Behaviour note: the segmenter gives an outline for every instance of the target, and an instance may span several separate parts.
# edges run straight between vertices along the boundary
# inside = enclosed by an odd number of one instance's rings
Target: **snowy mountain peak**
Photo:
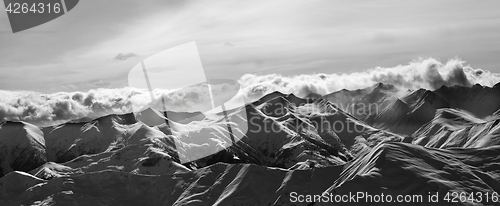
[[[37,127],[31,124],[24,122],[17,122],[5,121],[0,124],[0,177],[8,173],[16,170],[21,171],[28,171],[37,167],[45,162],[46,162],[45,142],[42,131]]]

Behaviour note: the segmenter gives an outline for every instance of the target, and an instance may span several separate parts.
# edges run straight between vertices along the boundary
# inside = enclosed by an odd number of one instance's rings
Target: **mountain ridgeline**
[[[114,114],[91,120],[79,119],[55,126],[41,128],[29,123],[5,121],[0,124],[0,205],[70,205],[78,203],[85,205],[109,204],[116,205],[307,205],[311,203],[291,203],[291,194],[320,195],[326,192],[342,195],[359,192],[374,194],[409,195],[424,195],[422,202],[411,202],[406,205],[440,205],[445,201],[442,194],[439,202],[430,202],[426,195],[432,192],[444,194],[448,191],[492,193],[500,191],[500,83],[491,88],[479,85],[443,87],[433,91],[428,90],[402,91],[392,85],[379,83],[371,87],[357,90],[342,90],[325,95],[312,94],[305,98],[273,91],[256,101],[225,112],[191,113],[179,113],[146,109],[138,113]],[[319,200],[313,205],[330,205]],[[466,202],[457,204],[470,205]]]

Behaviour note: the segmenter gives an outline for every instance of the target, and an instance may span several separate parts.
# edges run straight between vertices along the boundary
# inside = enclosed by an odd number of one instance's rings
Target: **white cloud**
[[[433,58],[416,60],[408,64],[387,68],[380,67],[361,72],[346,74],[320,74],[285,76],[275,74],[263,75],[247,74],[238,79],[242,89],[237,95],[243,95],[247,101],[253,101],[268,93],[275,91],[286,93],[293,93],[299,96],[304,96],[312,92],[320,94],[325,94],[342,89],[356,89],[369,87],[378,82],[389,83],[403,89],[414,89],[423,88],[432,90],[444,86],[458,85],[467,86],[478,84],[491,87],[500,81],[500,74],[494,73],[464,65],[464,61],[457,59],[453,59],[443,63]],[[147,107],[151,100],[150,92],[128,87],[119,89],[99,89],[86,92],[64,92],[49,94],[44,94],[27,91],[0,91],[0,119],[26,121],[40,125],[47,125],[85,117],[94,118],[113,113],[126,113],[131,112],[133,107],[140,108]],[[156,100],[163,95],[169,110],[195,111],[208,103],[210,98],[208,90],[204,89],[204,84],[174,91],[157,89],[152,92]],[[230,86],[223,84],[212,88],[214,96],[228,99],[227,94],[232,94]]]

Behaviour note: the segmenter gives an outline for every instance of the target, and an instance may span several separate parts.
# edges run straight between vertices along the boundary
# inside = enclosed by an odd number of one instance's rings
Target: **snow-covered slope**
[[[400,134],[410,135],[423,125],[432,120],[437,109],[449,107],[449,104],[439,96],[432,92],[424,89],[420,89],[399,100],[396,101],[374,118],[373,125],[378,128],[382,128]]]
[[[24,122],[15,122],[5,121],[0,123],[0,177],[8,173],[16,170],[21,171],[28,171],[33,169],[44,163],[46,161],[45,146],[45,142],[42,131],[37,127],[31,124]]]
[[[179,113],[178,119],[167,124],[161,114],[154,111],[148,116],[146,110],[138,114],[111,115],[88,121],[74,121],[59,125],[40,129],[27,123],[5,122],[0,124],[0,156],[2,172],[10,172],[0,179],[0,205],[141,205],[293,205],[289,195],[293,192],[304,195],[320,195],[324,192],[343,195],[352,192],[366,192],[370,194],[423,195],[423,203],[405,203],[405,205],[429,205],[428,194],[439,191],[441,200],[435,205],[443,205],[445,192],[500,192],[499,142],[500,110],[493,115],[482,118],[463,110],[449,108],[451,104],[439,94],[426,90],[418,90],[400,99],[385,96],[383,85],[378,84],[355,100],[346,98],[344,102],[373,102],[387,105],[373,117],[362,120],[322,97],[303,99],[292,94],[270,93],[257,101],[225,112],[199,113]],[[394,133],[412,134],[412,137],[404,137]],[[316,201],[315,205],[332,205]],[[381,93],[374,92],[381,86]]]
[[[9,194],[2,193],[0,203],[31,204],[36,203],[54,205],[73,205],[77,203],[85,205],[100,205],[104,204],[115,205],[273,205],[290,205],[288,194],[293,191],[305,194],[318,194],[328,188],[341,171],[342,167],[321,168],[314,170],[304,170],[290,171],[247,164],[238,164],[232,165],[219,163],[199,170],[173,174],[147,176],[108,170],[56,178],[49,180],[42,180],[24,173],[22,177],[16,177],[24,183],[16,187],[16,191]],[[0,182],[10,180],[7,178],[1,178]]]
[[[427,147],[446,148],[458,147],[463,148],[480,148],[500,144],[500,115],[494,115],[489,117],[485,120],[477,118],[467,112],[459,110],[451,109],[439,109],[434,119],[415,132],[414,137],[415,137],[414,144],[422,145]]]
[[[57,162],[62,164],[47,163],[31,173],[43,178],[52,177],[52,170],[56,170],[67,167],[74,173],[82,173],[110,169],[135,173],[146,174],[164,174],[179,171],[187,171],[187,168],[178,163],[179,159],[176,149],[175,137],[166,135],[163,131],[159,131],[165,127],[150,127],[141,122],[125,122],[121,121],[124,116],[108,116],[83,124],[79,123],[65,124],[52,128],[47,135],[47,150],[49,161]]]
[[[378,83],[372,86],[363,89],[353,90],[347,90],[345,89],[328,94],[322,97],[334,104],[341,109],[349,113],[355,117],[366,122],[371,125],[374,117],[384,110],[384,109],[397,100],[397,94],[399,91],[396,87],[390,84]]]
[[[132,114],[127,114],[125,115],[108,115],[89,122],[72,122],[63,124],[56,126],[43,128],[46,144],[48,161],[59,162],[65,162],[75,158],[81,155],[102,153],[107,150],[114,141],[123,136],[123,132],[118,129],[121,125],[128,125],[136,122]]]
[[[370,194],[379,194],[392,195],[394,201],[398,195],[410,195],[410,199],[417,195],[421,195],[423,202],[418,202],[414,199],[408,203],[399,203],[395,205],[500,205],[496,197],[487,199],[483,198],[481,203],[462,202],[452,203],[451,199],[445,200],[446,194],[450,192],[465,193],[469,194],[473,193],[490,194],[500,192],[500,167],[498,163],[500,159],[500,146],[496,146],[477,149],[461,149],[445,150],[435,149],[404,143],[388,143],[378,146],[364,156],[346,165],[340,176],[327,191],[340,195],[345,195],[354,192],[360,192]],[[429,194],[434,195],[438,193],[438,202],[429,202]]]
[[[337,165],[349,160],[363,147],[359,144],[374,146],[380,142],[391,141],[402,141],[402,137],[397,135],[376,129],[366,124],[347,113],[341,110],[331,103],[320,98],[314,101],[298,98],[292,95],[272,93],[274,98],[268,98],[264,101],[258,101],[246,107],[246,115],[248,122],[248,132],[236,143],[236,147],[258,161],[257,164],[286,168],[306,162],[313,162],[317,166]]]
[[[196,170],[162,175],[142,175],[109,170],[58,177],[46,181],[26,173],[12,173],[0,179],[0,191],[10,191],[0,193],[0,204],[22,204],[71,205],[75,204],[92,205],[106,204],[111,205],[310,205],[313,203],[291,203],[293,195],[320,195],[326,192],[336,195],[349,195],[349,193],[366,192],[371,195],[392,195],[395,202],[397,195],[411,195],[414,199],[407,203],[392,203],[396,205],[452,205],[444,199],[446,192],[489,193],[500,192],[500,171],[497,163],[500,159],[500,146],[477,149],[459,149],[451,150],[429,149],[419,146],[403,143],[386,143],[378,146],[358,159],[343,166],[335,166],[305,170],[288,170],[249,164],[216,164]],[[453,203],[453,205],[495,205],[493,198],[483,198],[482,204],[460,203]],[[439,202],[435,203],[429,202],[428,195],[439,193]],[[359,198],[359,202],[344,203],[348,205],[356,205],[363,204],[364,200]],[[317,202],[313,205],[331,205],[331,203]],[[11,184],[14,179],[19,184]],[[421,195],[421,200],[415,195]]]

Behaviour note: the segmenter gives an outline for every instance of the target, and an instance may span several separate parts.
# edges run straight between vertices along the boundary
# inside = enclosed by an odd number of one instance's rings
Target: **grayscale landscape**
[[[0,126],[1,148],[1,189],[2,205],[10,204],[71,205],[76,203],[87,205],[113,204],[122,205],[290,205],[289,192],[313,195],[331,192],[341,195],[351,192],[364,192],[400,195],[426,195],[430,192],[460,191],[473,192],[500,192],[500,100],[500,83],[492,87],[477,85],[471,87],[457,86],[443,86],[436,90],[421,89],[407,92],[400,97],[394,85],[378,83],[370,87],[359,90],[341,90],[324,96],[313,94],[314,98],[301,98],[291,94],[272,92],[253,102],[229,112],[228,121],[248,125],[248,132],[241,135],[238,141],[216,153],[185,164],[180,163],[175,141],[183,143],[183,139],[172,135],[169,125],[148,108],[141,113],[112,114],[89,121],[65,123],[41,128],[25,121],[4,121]],[[365,115],[345,112],[339,105],[385,105],[378,112]],[[208,143],[230,142],[229,136],[205,132]],[[224,122],[216,122],[196,130],[225,130],[220,134],[229,134]],[[187,119],[198,113],[183,114]],[[206,117],[199,121],[212,121]]]
[[[0,205],[164,205],[168,206],[213,205],[221,206],[308,205],[500,205],[500,20],[499,3],[495,1],[434,1],[404,2],[391,0],[346,2],[338,1],[261,1],[249,2],[227,1],[90,1],[62,0],[64,13],[41,17],[11,13],[8,5],[18,0],[4,0],[7,13],[0,12]]]

